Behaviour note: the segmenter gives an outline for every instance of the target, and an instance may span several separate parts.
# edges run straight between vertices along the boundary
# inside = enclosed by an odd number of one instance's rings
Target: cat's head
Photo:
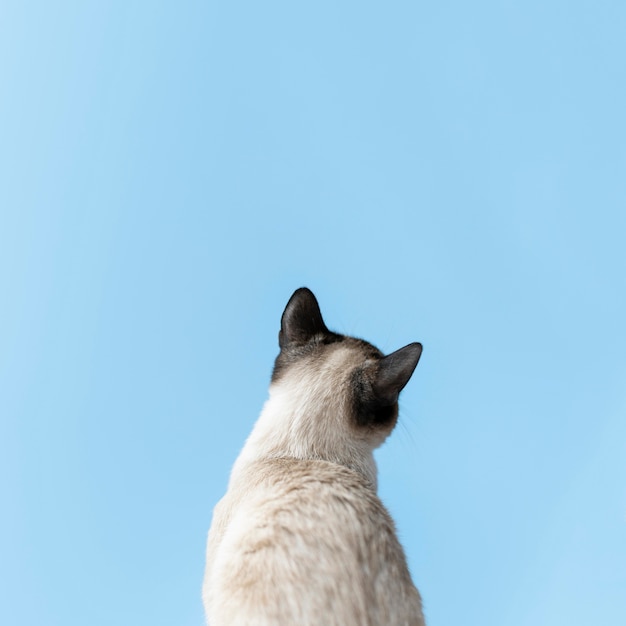
[[[386,356],[369,342],[332,332],[326,327],[316,298],[308,288],[300,288],[291,296],[282,316],[279,337],[280,353],[276,359],[272,379],[272,394],[283,398],[286,411],[290,412],[290,429],[294,436],[302,439],[301,443],[321,451],[333,447],[333,442],[354,443],[372,449],[380,445],[393,429],[398,419],[398,396],[410,378],[421,355],[422,347],[421,343],[412,343]]]

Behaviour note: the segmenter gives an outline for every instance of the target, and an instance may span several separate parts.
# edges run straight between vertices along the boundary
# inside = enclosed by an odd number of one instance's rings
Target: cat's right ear
[[[316,334],[329,332],[323,320],[318,303],[313,293],[307,288],[300,288],[292,295],[284,311],[281,320],[281,329],[279,333],[279,343],[281,350],[292,343],[306,343]]]
[[[376,396],[383,401],[383,404],[391,404],[396,403],[400,392],[408,382],[414,371],[420,358],[422,351],[422,346],[419,342],[414,342],[384,357],[379,361],[377,374],[373,386]]]

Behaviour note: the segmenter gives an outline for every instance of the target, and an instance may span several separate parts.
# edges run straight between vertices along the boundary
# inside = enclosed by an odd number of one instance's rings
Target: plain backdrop
[[[626,3],[615,1],[495,0],[424,2],[286,2],[7,1],[0,7],[0,623],[7,626],[202,626],[201,589],[206,531],[232,465],[266,398],[282,310],[293,290],[305,284],[316,293],[329,328],[366,338],[386,352],[420,340],[425,353],[401,400],[401,424],[379,453],[380,495],[394,516],[431,626],[624,626],[626,614]]]

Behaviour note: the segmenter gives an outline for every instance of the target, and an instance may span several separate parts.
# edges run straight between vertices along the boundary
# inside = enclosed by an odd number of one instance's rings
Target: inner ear
[[[391,404],[396,402],[400,392],[408,382],[418,362],[422,352],[422,345],[416,342],[408,345],[387,356],[383,357],[379,362],[378,366],[378,370],[372,386],[376,396],[384,402]]]
[[[279,344],[281,349],[291,343],[305,343],[311,340],[316,334],[329,332],[323,320],[317,300],[312,292],[307,288],[300,288],[292,295],[284,311],[281,320],[281,329],[279,335]]]

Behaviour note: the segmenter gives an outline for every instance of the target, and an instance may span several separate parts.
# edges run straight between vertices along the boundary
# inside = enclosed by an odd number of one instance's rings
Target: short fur
[[[215,508],[208,541],[203,597],[208,624],[216,626],[424,626],[420,595],[411,580],[403,550],[399,543],[392,520],[376,493],[376,468],[373,453],[395,427],[398,414],[397,396],[410,378],[421,354],[421,344],[413,343],[386,357],[369,343],[327,330],[314,295],[305,288],[295,291],[282,316],[279,340],[281,350],[275,364],[269,398],[232,471],[228,491]]]

